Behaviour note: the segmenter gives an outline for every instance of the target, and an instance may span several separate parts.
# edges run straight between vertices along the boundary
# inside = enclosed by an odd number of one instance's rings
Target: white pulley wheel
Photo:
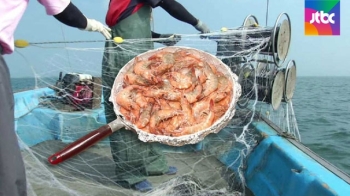
[[[296,83],[296,65],[294,60],[290,60],[288,64],[287,65],[285,73],[285,83],[284,98],[286,102],[290,101],[292,98],[294,94]]]

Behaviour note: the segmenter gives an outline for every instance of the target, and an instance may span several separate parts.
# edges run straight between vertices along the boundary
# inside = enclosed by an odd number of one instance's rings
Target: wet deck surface
[[[114,182],[114,163],[110,152],[110,148],[105,146],[95,146],[75,157],[58,165],[50,165],[47,161],[47,157],[66,146],[67,145],[59,141],[46,141],[32,147],[29,154],[27,150],[23,155],[25,160],[27,172],[27,178],[31,186],[29,187],[33,192],[29,191],[29,195],[55,195],[59,196],[70,195],[145,195],[165,195],[171,193],[174,195],[192,195],[195,193],[204,193],[199,195],[236,195],[234,192],[227,192],[229,188],[230,177],[234,174],[215,158],[215,154],[205,154],[205,151],[184,153],[166,153],[166,155],[169,165],[178,167],[178,173],[174,175],[151,176],[147,178],[153,184],[154,190],[148,193],[142,193],[130,189],[126,189],[119,186]]]

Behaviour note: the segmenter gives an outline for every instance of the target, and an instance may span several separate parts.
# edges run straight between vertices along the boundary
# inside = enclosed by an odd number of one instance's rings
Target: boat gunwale
[[[286,137],[284,136],[286,132],[287,131],[284,131],[274,123],[265,116],[260,113],[261,112],[255,111],[256,114],[255,114],[254,118],[260,119],[262,120],[272,128],[282,137],[287,140],[296,147],[304,153],[309,156],[313,159],[318,163],[337,176],[342,179],[347,183],[350,185],[350,175],[346,173],[331,163],[320,156],[300,142],[294,139],[296,138],[292,137]]]

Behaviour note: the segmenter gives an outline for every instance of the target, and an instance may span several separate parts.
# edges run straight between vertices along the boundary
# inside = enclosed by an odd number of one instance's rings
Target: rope
[[[62,41],[44,42],[31,42],[28,44],[33,45],[51,44],[59,44],[76,43],[82,43],[105,42],[114,42],[114,40],[82,40],[78,41],[78,40],[76,41]],[[123,40],[123,42],[132,43],[143,42],[147,41],[154,42],[159,41],[163,41],[171,39],[172,38],[154,38],[150,39],[133,39]]]
[[[70,44],[83,43],[92,43],[103,42],[101,43],[108,42],[113,42],[117,44],[127,43],[128,44],[132,44],[146,42],[154,42],[169,41],[173,41],[177,39],[175,36],[171,36],[167,38],[152,38],[132,39],[128,39],[124,40],[123,38],[119,37],[115,37],[111,40],[81,40],[69,41],[65,40],[59,41],[37,42],[29,42],[25,40],[21,39],[15,40],[15,46],[18,48],[24,48],[31,45],[33,46],[53,44],[65,44],[72,43]],[[242,32],[246,32],[250,34],[260,33],[260,34],[270,30],[272,29],[266,27],[264,28],[254,29],[244,30],[237,28],[239,29],[230,29],[230,31],[226,32],[213,32],[205,34],[175,34],[181,37],[180,38],[180,39],[184,38],[197,37],[199,36],[204,38],[209,37],[214,40],[215,39],[221,39],[219,38],[215,38],[215,36],[226,35],[233,35],[237,34],[238,35],[242,33]],[[63,34],[64,40],[65,38]]]
[[[46,42],[30,42],[31,45],[40,44],[59,44],[74,43],[83,43],[96,42],[100,42],[113,41],[111,40],[83,40],[81,41],[62,41]]]

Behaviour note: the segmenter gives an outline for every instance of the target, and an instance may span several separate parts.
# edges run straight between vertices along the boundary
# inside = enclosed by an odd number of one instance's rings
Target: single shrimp
[[[203,89],[204,89],[201,95],[200,99],[207,96],[213,92],[218,88],[218,79],[216,75],[213,72],[209,66],[209,65],[206,64],[204,67],[204,72],[207,78],[206,82],[204,84]]]
[[[175,101],[179,101],[181,98],[182,93],[177,91],[165,91],[164,95],[163,93],[163,98],[168,100]]]
[[[184,94],[189,103],[191,103],[191,104],[197,101],[198,101],[198,100],[201,95],[203,88],[201,83],[199,81],[195,87],[194,87],[193,91],[189,92],[185,92]]]
[[[128,85],[135,85],[148,86],[154,83],[146,79],[141,76],[134,73],[126,73],[124,76],[124,80],[127,84]]]
[[[180,49],[176,51],[174,55],[175,59],[174,70],[175,72],[176,70],[191,66],[200,62],[201,62],[201,59],[197,57],[197,56],[193,54],[193,51],[190,52],[182,49]]]
[[[133,109],[136,104],[135,103],[133,100],[134,92],[137,90],[141,89],[141,87],[137,85],[130,85],[118,92],[116,96],[116,100],[117,104],[129,110]]]
[[[163,74],[172,68],[174,63],[175,62],[173,53],[167,52],[161,52],[148,58],[148,60],[152,61],[152,63],[151,67],[155,75],[161,75]]]
[[[230,104],[231,98],[231,94],[229,93],[225,98],[220,101],[216,103],[215,104],[214,110],[215,114],[215,120],[219,119],[222,115],[223,116],[228,109]]]
[[[215,117],[215,121],[221,117],[225,114],[228,108],[228,106],[226,107],[221,105],[215,104],[214,109]]]
[[[222,100],[216,103],[219,105],[224,106],[228,108],[229,104],[230,106],[231,101],[231,97],[232,93],[228,93],[226,97]]]
[[[119,110],[120,112],[125,118],[127,120],[133,123],[135,123],[138,119],[139,114],[138,113],[139,110],[138,109],[130,111],[122,107],[121,106]]]
[[[191,76],[191,86],[189,88],[185,89],[182,90],[183,94],[184,93],[192,92],[197,84],[198,84],[198,81],[196,76],[194,67],[190,67],[192,68],[187,68],[180,70],[179,69],[180,73],[183,73],[189,76],[190,78]]]
[[[173,118],[167,119],[165,120],[160,122],[157,127],[157,133],[164,134],[166,135],[167,131],[168,132],[170,121],[175,117],[171,117]]]
[[[144,127],[149,123],[150,119],[153,106],[153,104],[147,104],[147,106],[143,108],[140,114],[140,116],[138,120],[135,124],[139,129],[143,128]]]
[[[163,51],[158,52],[155,54],[151,55],[148,59],[150,61],[154,62],[158,62],[173,63],[175,59],[174,58],[174,54],[172,52],[161,50]]]
[[[218,87],[217,91],[220,93],[227,93],[231,91],[232,91],[232,87],[233,85],[231,81],[224,75],[220,75],[222,76],[218,76]]]
[[[214,110],[214,101],[212,100],[210,100],[209,111],[206,117],[202,119],[204,120],[203,121],[197,124],[191,126],[183,127],[180,128],[176,130],[172,133],[172,136],[176,137],[179,136],[191,134],[195,133],[199,131],[204,130],[212,125],[214,122],[215,115]]]
[[[182,117],[178,115],[179,116],[175,116],[166,121],[164,125],[167,125],[161,128],[163,135],[167,135],[170,136],[174,130],[178,129],[184,122]]]
[[[181,92],[176,91],[172,90],[156,89],[158,88],[150,87],[152,88],[148,88],[148,90],[143,91],[143,95],[147,97],[158,98],[163,98],[169,100],[176,101],[180,100],[181,96]]]
[[[163,98],[161,97],[165,94],[165,90],[161,89],[159,89],[155,87],[152,86],[152,87],[147,88],[148,90],[143,91],[143,96],[153,98],[156,100],[160,98]]]
[[[213,100],[215,104],[215,94],[210,94],[210,96],[206,97],[203,99],[199,101],[194,103],[192,106],[192,113],[195,119],[196,119],[200,118],[201,112],[202,114],[204,110],[205,111],[209,109],[210,100]]]
[[[202,70],[202,69],[195,68],[195,72],[196,76],[201,84],[205,83],[207,78]]]
[[[174,56],[176,61],[180,61],[184,59],[186,57],[192,55],[189,51],[183,49],[179,49],[174,52]]]
[[[181,105],[183,113],[183,115],[181,116],[186,123],[190,125],[192,125],[194,122],[195,121],[194,117],[192,113],[192,108],[190,104],[187,100],[185,96],[184,95],[181,99]]]
[[[162,109],[153,113],[150,119],[149,126],[149,128],[152,133],[156,133],[160,131],[157,129],[157,125],[162,121],[170,118],[176,115],[182,114],[181,113],[181,111],[170,109],[166,109],[162,110]]]
[[[211,96],[214,100],[215,104],[216,103],[224,99],[228,96],[229,96],[231,91],[232,91],[232,83],[228,78],[223,75],[219,76],[218,77],[218,87],[216,91],[212,92],[209,96]]]
[[[149,61],[140,60],[139,57],[135,57],[134,68],[134,72],[138,75],[143,77],[149,81],[156,83],[158,83],[158,79],[159,80],[154,74],[150,68],[150,66],[151,62]]]
[[[147,105],[149,101],[147,98],[142,95],[142,91],[138,91],[140,92],[137,92],[134,98],[136,103],[142,108],[147,106]]]
[[[216,91],[212,93],[214,95],[211,97],[214,97],[214,102],[216,103],[226,98],[228,95],[226,92],[220,92]]]
[[[228,91],[230,92],[226,92],[226,97],[223,99],[217,102],[215,106],[216,118],[220,118],[228,109],[231,102],[231,99],[232,91]]]
[[[140,114],[140,109],[141,111],[140,105],[139,107],[136,103],[133,107],[132,111],[131,109],[130,112],[131,120],[129,120],[133,123],[137,122],[139,120]]]
[[[182,73],[176,72],[170,72],[168,73],[169,77],[169,80],[172,86],[173,85],[175,88],[180,89],[185,89],[189,88],[192,84],[192,79],[190,75],[180,74]]]
[[[197,102],[194,103],[192,107],[192,113],[194,118],[196,119],[200,118],[200,114],[203,113],[201,112],[207,110],[209,106],[208,103],[209,103],[209,99],[202,99],[201,101]]]

